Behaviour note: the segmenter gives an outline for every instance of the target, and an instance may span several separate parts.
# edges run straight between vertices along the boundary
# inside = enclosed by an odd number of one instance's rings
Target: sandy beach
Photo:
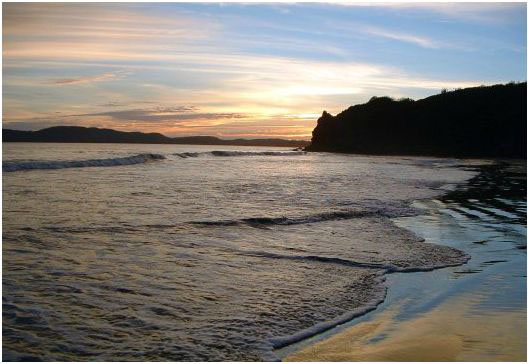
[[[468,294],[450,300],[426,313],[402,322],[398,317],[403,307],[396,304],[388,308],[371,320],[361,323],[341,333],[287,356],[283,361],[396,361],[400,362],[421,361],[526,361],[526,316],[523,310],[510,312],[490,311],[485,314],[475,312],[475,307],[486,299],[478,294]]]

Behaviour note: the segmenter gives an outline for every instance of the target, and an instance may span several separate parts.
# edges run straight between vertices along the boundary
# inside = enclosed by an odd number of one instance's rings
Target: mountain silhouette
[[[158,133],[126,132],[118,131],[110,129],[90,128],[75,126],[57,126],[35,131],[24,131],[8,129],[3,129],[3,134],[2,138],[3,142],[43,142],[66,143],[131,143],[154,144],[189,144],[212,145],[266,146],[291,147],[304,147],[310,142],[299,140],[271,139],[242,139],[226,140],[210,136],[168,137]]]

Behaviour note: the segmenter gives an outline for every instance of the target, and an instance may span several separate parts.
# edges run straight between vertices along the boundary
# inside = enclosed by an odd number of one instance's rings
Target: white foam
[[[12,172],[24,170],[47,169],[81,168],[86,167],[107,167],[125,165],[130,165],[144,163],[149,161],[165,159],[165,156],[158,154],[146,153],[127,157],[102,159],[98,159],[70,161],[33,161],[19,162],[15,161],[11,162],[10,161],[4,162],[2,166],[3,172]]]
[[[342,324],[373,310],[384,301],[386,294],[386,289],[381,297],[376,297],[365,305],[345,313],[332,320],[322,322],[288,336],[275,337],[270,339],[269,340],[272,345],[273,349],[278,349],[291,344],[298,342],[330,329],[338,325]]]

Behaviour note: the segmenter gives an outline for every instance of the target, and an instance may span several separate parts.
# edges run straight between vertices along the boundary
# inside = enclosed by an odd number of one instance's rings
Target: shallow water
[[[306,154],[277,148],[152,145],[3,143],[3,360],[251,360],[274,359],[271,349],[327,327],[333,320],[374,308],[385,296],[384,274],[389,272],[423,270],[464,263],[470,256],[455,248],[423,243],[419,237],[392,222],[391,218],[416,215],[419,210],[409,207],[410,201],[434,197],[477,174],[474,170],[459,167],[462,161],[430,158],[373,157],[314,153]],[[140,155],[156,155],[152,158],[136,158]]]
[[[417,201],[412,204],[425,212],[419,216],[393,219],[398,225],[426,238],[426,242],[442,244],[467,252],[473,258],[464,265],[427,272],[387,275],[388,293],[385,302],[374,311],[339,327],[282,350],[277,354],[286,360],[309,361],[526,361],[527,279],[527,246],[526,161],[509,161],[509,165],[501,163],[479,167],[481,173],[456,190],[437,199]]]

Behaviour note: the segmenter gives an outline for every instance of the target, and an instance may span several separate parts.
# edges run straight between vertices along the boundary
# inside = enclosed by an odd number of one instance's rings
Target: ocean
[[[472,255],[457,248],[435,244],[394,222],[424,213],[417,201],[428,201],[448,193],[454,194],[478,173],[478,166],[488,162],[424,157],[383,157],[300,152],[283,148],[168,145],[3,143],[3,360],[90,361],[218,361],[277,360],[273,350],[308,337],[371,310],[384,300],[388,286],[386,275],[395,272],[415,272],[465,264]],[[514,206],[521,215],[526,213],[525,199]],[[526,235],[524,224],[519,241]]]

